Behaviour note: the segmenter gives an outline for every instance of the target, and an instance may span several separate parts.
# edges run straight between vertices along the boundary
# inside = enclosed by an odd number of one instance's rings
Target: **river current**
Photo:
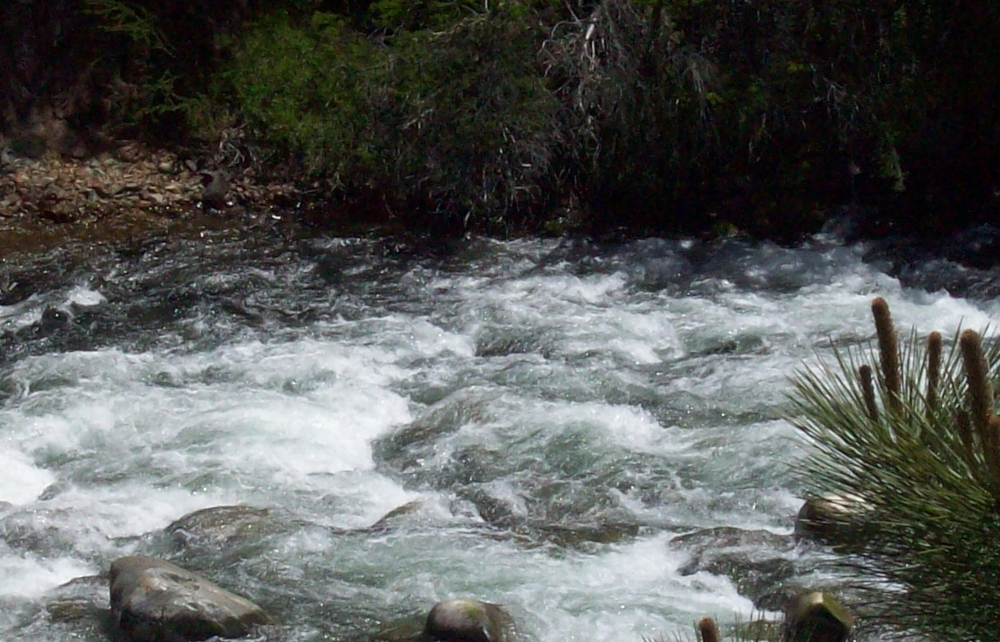
[[[1000,313],[996,300],[906,284],[863,258],[865,249],[818,238],[796,249],[738,243],[647,240],[609,247],[574,241],[470,241],[429,254],[387,241],[215,235],[198,241],[160,240],[116,248],[66,249],[0,269],[0,640],[108,640],[106,571],[112,559],[132,553],[164,556],[260,603],[278,621],[268,640],[365,640],[385,628],[425,613],[436,600],[466,595],[501,604],[513,614],[524,642],[693,639],[692,621],[709,614],[727,625],[772,607],[783,588],[837,583],[827,564],[833,553],[790,540],[804,488],[795,468],[809,450],[781,415],[790,375],[805,362],[872,337],[869,303],[876,294],[887,298],[899,326],[942,331],[985,326]],[[166,527],[199,508],[238,505],[265,516],[226,540]]]

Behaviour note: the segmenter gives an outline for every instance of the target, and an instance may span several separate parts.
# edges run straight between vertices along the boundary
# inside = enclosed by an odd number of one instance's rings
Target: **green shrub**
[[[830,2],[645,0],[343,1],[296,0],[280,3],[250,28],[225,76],[234,113],[243,114],[262,140],[298,160],[309,172],[338,178],[346,193],[371,192],[395,212],[426,215],[428,224],[447,230],[563,229],[550,223],[570,205],[578,207],[596,232],[623,228],[632,233],[751,233],[791,238],[817,230],[832,207],[850,203],[882,206],[901,228],[933,229],[944,217],[933,208],[946,196],[991,202],[1000,147],[991,143],[1000,122],[988,108],[1000,94],[1000,55],[993,55],[991,29],[1000,26],[1000,12],[981,0],[957,5],[939,0],[908,0],[894,5]],[[948,188],[948,180],[971,189]]]
[[[543,187],[550,171],[551,140],[558,136],[554,118],[556,105],[526,51],[533,51],[534,28],[499,9],[461,18],[444,31],[401,32],[387,42],[378,42],[354,32],[340,16],[316,12],[308,24],[295,24],[285,15],[275,14],[258,23],[245,38],[227,77],[239,107],[264,140],[299,158],[307,172],[336,177],[347,190],[373,189],[382,193],[386,203],[428,216],[428,224],[443,229],[502,229],[523,223],[545,196]]]
[[[396,185],[411,204],[437,212],[451,225],[501,231],[509,225],[518,228],[530,219],[533,211],[548,199],[552,176],[552,158],[561,135],[557,118],[558,105],[529,54],[537,47],[536,30],[527,22],[499,12],[465,18],[444,32],[421,32],[400,36],[395,47],[398,57],[396,80],[405,116],[395,136],[391,159]]]
[[[277,14],[262,19],[243,39],[226,78],[246,119],[256,130],[259,139],[296,155],[308,172],[321,171],[353,177],[370,170],[372,165],[369,101],[366,92],[384,82],[384,69],[379,67],[375,45],[347,29],[342,19],[330,14],[315,13],[310,24],[299,27],[292,24],[287,15]]]

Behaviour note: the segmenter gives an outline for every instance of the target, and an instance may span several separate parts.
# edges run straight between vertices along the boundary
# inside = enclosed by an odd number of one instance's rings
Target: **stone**
[[[471,599],[453,599],[437,603],[430,611],[425,626],[425,634],[432,640],[443,642],[502,642],[507,639],[512,622],[510,616],[498,605]]]
[[[857,550],[872,533],[875,526],[873,521],[868,518],[869,508],[861,497],[825,494],[807,498],[796,517],[794,535],[797,540],[806,539],[829,545],[842,552]]]
[[[422,505],[421,501],[415,500],[396,507],[384,515],[371,526],[369,530],[375,533],[381,533],[391,530],[395,524],[399,523],[402,519],[418,511]]]
[[[745,530],[733,527],[716,527],[674,537],[669,544],[671,548],[688,551],[692,558],[677,570],[682,575],[690,575],[701,571],[730,578],[740,594],[753,600],[756,607],[762,598],[773,592],[796,574],[796,566],[790,555],[795,546],[792,537],[763,530]]]
[[[786,612],[785,633],[782,639],[788,642],[845,642],[850,635],[853,625],[853,619],[847,608],[834,598],[820,590],[802,594],[790,604]]]
[[[243,544],[248,540],[281,530],[281,524],[269,509],[240,505],[207,507],[186,515],[173,522],[164,531],[174,543],[180,547],[229,548]]]
[[[72,314],[68,311],[60,308],[52,307],[47,307],[41,315],[40,326],[43,332],[50,333],[64,328],[68,326],[72,323]]]
[[[217,170],[202,173],[207,182],[202,193],[202,201],[204,209],[222,209],[226,207],[226,199],[230,189],[229,182],[224,172]]]
[[[212,637],[235,638],[247,635],[255,625],[266,624],[269,620],[260,607],[246,599],[224,589],[203,577],[164,560],[149,557],[131,556],[118,559],[110,565],[110,599],[113,621],[130,642],[158,642],[162,640],[200,641]]]

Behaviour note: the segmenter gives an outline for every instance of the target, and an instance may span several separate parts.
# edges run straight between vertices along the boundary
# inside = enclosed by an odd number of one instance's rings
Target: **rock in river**
[[[252,626],[266,623],[268,619],[260,607],[246,599],[225,590],[205,578],[166,561],[148,557],[133,556],[118,559],[112,563],[110,573],[110,599],[113,619],[129,641],[138,642],[180,641],[184,640],[199,641],[215,636],[226,638],[240,637],[249,633]]]
[[[437,603],[431,610],[426,621],[425,634],[432,640],[443,642],[504,642],[512,623],[510,616],[498,605],[471,599],[453,599]]]

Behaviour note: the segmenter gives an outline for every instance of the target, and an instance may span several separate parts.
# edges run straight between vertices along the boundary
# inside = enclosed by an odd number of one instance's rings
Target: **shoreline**
[[[298,189],[289,182],[258,182],[255,170],[223,167],[181,158],[175,152],[149,148],[135,141],[126,141],[112,151],[85,158],[71,158],[48,152],[37,158],[4,154],[0,159],[0,261],[43,253],[73,243],[118,243],[168,235],[197,236],[205,232],[249,228],[268,220],[276,222],[287,219],[288,206],[299,199]],[[206,207],[202,175],[208,171],[224,171],[229,182],[220,209]]]

